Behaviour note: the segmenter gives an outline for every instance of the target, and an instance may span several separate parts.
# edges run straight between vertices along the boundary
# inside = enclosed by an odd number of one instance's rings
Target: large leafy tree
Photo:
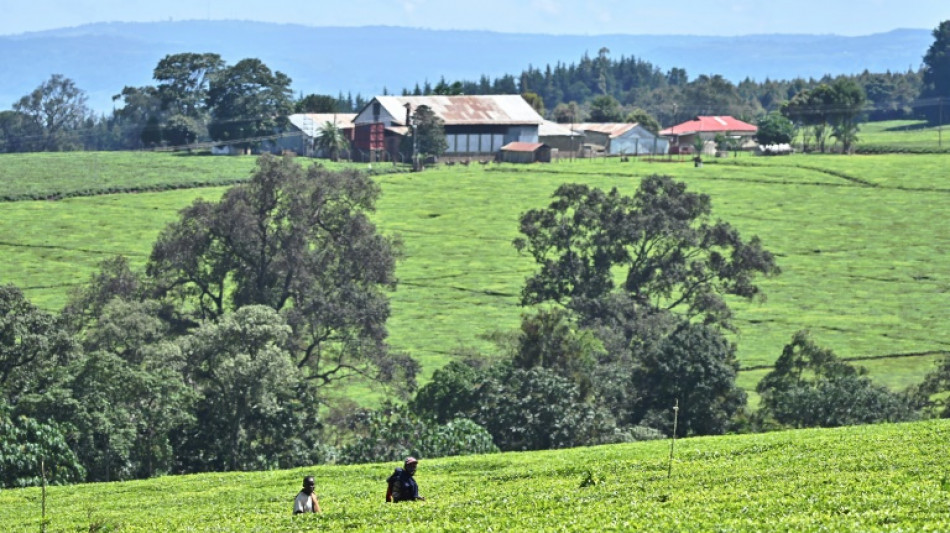
[[[122,89],[121,93],[113,96],[113,101],[122,101],[124,105],[114,111],[114,118],[121,127],[122,134],[121,143],[128,148],[138,148],[159,145],[162,140],[160,121],[163,115],[161,98],[157,89],[151,86],[137,87],[126,86]]]
[[[329,95],[313,94],[309,94],[294,103],[294,111],[297,113],[334,113],[340,111],[339,100],[335,97]]]
[[[260,59],[245,59],[232,66],[221,69],[212,76],[209,85],[207,103],[211,111],[210,136],[217,141],[238,141],[274,134],[286,121],[293,108],[292,92],[290,88],[291,78],[278,71],[271,71]]]
[[[924,56],[923,87],[922,96],[933,102],[924,109],[931,121],[941,120],[941,113],[950,113],[950,111],[944,111],[942,107],[950,102],[950,19],[942,22],[933,31],[934,41]]]
[[[146,270],[163,292],[177,302],[178,318],[185,325],[204,319],[216,319],[249,304],[266,305],[280,312],[293,332],[289,350],[296,364],[310,381],[325,384],[356,375],[412,387],[416,365],[408,358],[390,352],[385,341],[390,310],[385,291],[394,288],[398,242],[380,235],[370,219],[380,188],[367,176],[355,170],[331,172],[316,164],[305,170],[292,158],[263,155],[249,183],[230,189],[218,203],[199,200],[182,212],[181,218],[163,231],[153,249]]]
[[[8,153],[40,150],[43,145],[43,130],[41,126],[27,117],[24,113],[9,110],[0,112],[0,153]]]
[[[795,126],[789,119],[777,112],[770,113],[758,122],[757,127],[757,131],[755,137],[758,142],[763,145],[790,143],[795,135]]]
[[[291,329],[271,307],[250,304],[215,320],[205,321],[191,334],[179,340],[186,363],[185,374],[201,395],[196,407],[196,423],[182,432],[177,439],[182,461],[190,471],[266,469],[311,463],[310,454],[315,442],[317,404],[313,389],[297,371],[290,350]]]
[[[867,99],[864,91],[860,85],[852,79],[844,78],[838,78],[831,86],[834,96],[834,105],[828,116],[832,129],[832,136],[842,143],[842,152],[850,153],[854,144],[857,140],[857,133],[859,128],[858,121],[864,111],[864,107]]]
[[[746,394],[734,383],[739,367],[734,355],[734,348],[717,330],[701,324],[684,323],[660,342],[647,349],[633,369],[632,384],[639,398],[634,403],[633,422],[663,430],[667,434],[672,434],[674,407],[679,407],[677,431],[678,436],[694,434],[723,434],[728,428],[729,422],[746,404]]]
[[[613,96],[607,95],[600,95],[592,99],[590,105],[590,112],[589,117],[592,122],[597,122],[601,123],[608,122],[620,122],[623,117],[623,112],[619,103]]]
[[[115,298],[103,307],[96,321],[83,333],[83,343],[87,356],[73,368],[70,384],[71,399],[59,409],[66,414],[66,421],[74,430],[67,436],[88,470],[89,480],[102,481],[150,477],[157,474],[173,472],[177,466],[171,439],[173,433],[193,420],[191,406],[194,400],[194,390],[185,383],[183,375],[184,358],[178,346],[171,340],[166,323],[159,317],[160,305],[154,301],[133,302]]]
[[[761,294],[755,282],[756,275],[772,275],[780,272],[772,254],[763,248],[758,238],[743,240],[736,229],[724,221],[711,219],[711,199],[705,195],[687,191],[686,185],[663,175],[644,178],[634,196],[625,196],[615,189],[607,192],[581,184],[564,184],[556,190],[553,201],[547,208],[531,210],[521,217],[521,233],[525,236],[514,241],[515,247],[534,258],[540,269],[527,279],[522,295],[523,303],[527,305],[554,301],[580,309],[586,301],[600,300],[617,289],[626,293],[636,302],[654,309],[679,311],[686,317],[702,316],[707,322],[728,325],[731,313],[724,299],[726,294],[751,299]]]
[[[785,346],[773,369],[759,383],[756,389],[762,399],[758,416],[764,420],[772,419],[780,424],[795,427],[829,427],[845,425],[912,420],[917,417],[911,397],[891,392],[887,388],[873,383],[866,375],[866,370],[854,367],[838,358],[833,352],[814,343],[806,331],[800,331],[794,335],[791,343]]]
[[[81,350],[58,318],[39,309],[26,298],[20,289],[13,285],[0,286],[0,396],[14,410],[14,414],[20,414],[21,403],[34,402],[41,396],[59,388],[67,376],[66,370],[70,363],[80,357]]]
[[[45,151],[59,151],[78,147],[81,143],[71,136],[74,131],[82,126],[84,121],[91,113],[86,105],[87,97],[84,91],[78,88],[72,80],[60,74],[53,74],[50,79],[44,82],[28,95],[24,96],[13,105],[13,110],[20,113],[31,123],[43,132],[43,140],[40,148]]]
[[[10,488],[42,485],[46,483],[58,485],[84,481],[85,477],[85,470],[74,453],[68,446],[62,433],[55,425],[24,416],[12,417],[0,400],[0,488]]]
[[[225,63],[217,53],[181,53],[167,55],[159,62],[153,72],[153,78],[159,82],[157,87],[164,109],[170,116],[179,115],[198,120],[206,119],[207,112],[206,108],[211,79],[221,70],[225,68]]]

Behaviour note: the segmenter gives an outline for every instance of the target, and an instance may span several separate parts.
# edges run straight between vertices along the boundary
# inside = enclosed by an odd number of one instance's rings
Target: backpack
[[[403,468],[396,468],[393,474],[387,480],[386,502],[398,502],[404,500],[415,499],[412,493],[412,486],[414,483],[411,477],[407,474]],[[410,494],[403,494],[404,490]]]

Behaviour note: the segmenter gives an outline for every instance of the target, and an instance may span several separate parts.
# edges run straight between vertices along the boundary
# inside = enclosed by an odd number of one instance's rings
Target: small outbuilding
[[[551,147],[544,143],[520,142],[511,142],[501,148],[501,158],[503,162],[519,163],[550,162],[552,150]]]
[[[575,129],[584,133],[585,137],[585,143],[608,155],[651,155],[667,153],[669,145],[668,140],[653,133],[637,123],[583,123],[575,125]]]
[[[571,129],[569,125],[561,124],[552,121],[546,120],[539,126],[538,141],[547,145],[561,157],[576,157],[583,147],[585,140],[585,136],[583,132],[576,129]]]

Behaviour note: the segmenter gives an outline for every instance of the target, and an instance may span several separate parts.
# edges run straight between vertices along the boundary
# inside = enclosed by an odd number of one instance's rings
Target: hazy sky
[[[271,3],[254,0],[3,0],[0,15],[0,36],[97,22],[230,19],[326,26],[388,25],[438,29],[472,29],[524,33],[573,34],[601,34],[610,33],[643,34],[744,35],[763,33],[790,33],[864,35],[902,28],[933,29],[943,20],[950,19],[950,0],[553,0],[279,0]]]

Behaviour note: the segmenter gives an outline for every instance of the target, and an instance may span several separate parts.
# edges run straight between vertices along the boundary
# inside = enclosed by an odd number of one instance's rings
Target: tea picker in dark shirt
[[[386,502],[393,502],[422,500],[426,499],[418,494],[418,486],[414,478],[418,462],[416,458],[412,457],[408,457],[405,461],[403,468],[396,468],[394,472],[387,480],[387,485]]]

